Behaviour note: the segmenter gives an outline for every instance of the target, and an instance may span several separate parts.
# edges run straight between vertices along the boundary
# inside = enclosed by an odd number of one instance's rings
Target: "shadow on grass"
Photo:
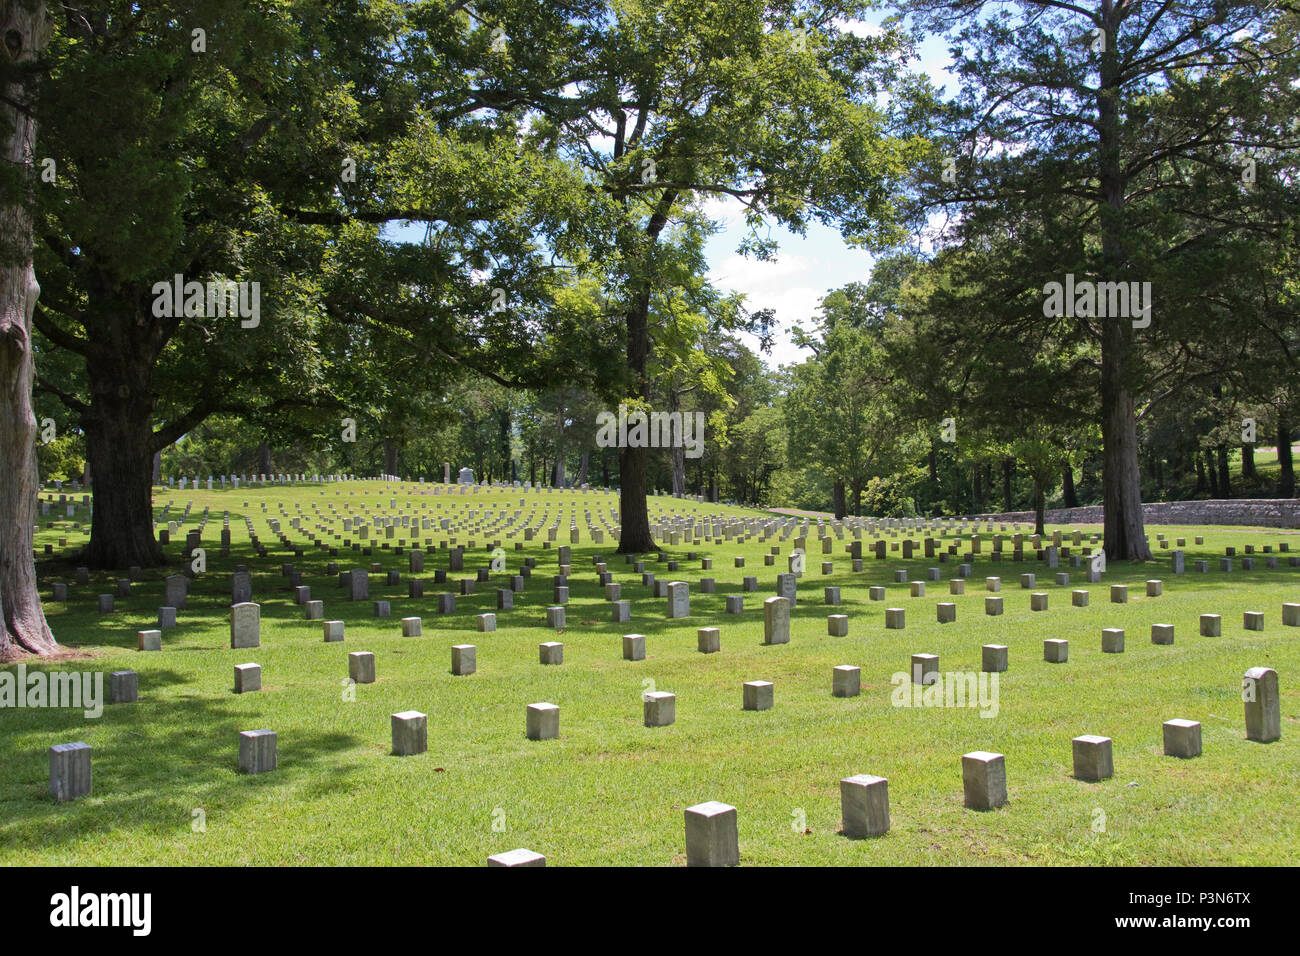
[[[331,756],[360,745],[360,738],[322,728],[279,735],[277,771],[254,776],[238,773],[238,733],[267,726],[260,715],[237,712],[231,699],[179,698],[105,706],[103,716],[90,725],[78,711],[40,710],[31,726],[0,735],[0,765],[6,769],[0,785],[0,849],[11,851],[20,848],[38,853],[103,840],[113,834],[188,839],[197,809],[206,817],[234,814],[266,788],[283,792],[287,800],[295,790],[315,797],[348,788],[352,770],[331,761]],[[55,804],[48,792],[48,746],[54,742],[69,742],[90,737],[93,749],[93,795],[73,803]],[[150,686],[158,677],[179,682],[179,674],[151,673]]]

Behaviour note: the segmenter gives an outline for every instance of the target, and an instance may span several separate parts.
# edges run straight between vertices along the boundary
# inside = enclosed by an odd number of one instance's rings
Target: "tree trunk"
[[[135,390],[123,384],[124,399],[116,388],[117,378],[110,370],[106,381],[100,380],[95,365],[103,369],[108,363],[87,363],[95,399],[85,421],[87,453],[100,480],[95,483],[90,541],[81,558],[89,567],[125,569],[134,565],[149,567],[166,563],[153,533],[151,476],[147,464],[153,453],[152,401],[147,384]]]
[[[100,302],[99,306],[115,318],[106,324],[106,333],[87,351],[85,367],[92,401],[82,414],[88,461],[96,476],[90,541],[81,556],[89,567],[125,569],[134,565],[149,567],[166,563],[153,531],[151,468],[153,453],[165,445],[155,437],[152,425],[155,401],[152,382],[153,364],[156,357],[154,335],[145,317],[135,314],[148,305],[121,300]]]
[[[1045,534],[1044,526],[1045,510],[1045,495],[1042,482],[1036,478],[1034,482],[1034,490],[1033,490],[1035,513],[1035,533],[1041,536]]]
[[[12,655],[15,647],[40,655],[51,654],[58,648],[44,615],[36,580],[33,543],[39,482],[35,450],[37,424],[32,403],[34,356],[32,345],[32,317],[40,291],[32,264],[32,222],[25,195],[12,204],[0,206],[0,242],[5,243],[0,263],[0,462],[0,612],[0,660]],[[50,38],[44,2],[26,3],[9,0],[4,4],[0,30],[11,76],[20,76],[18,64],[30,65]],[[35,121],[30,110],[34,95],[24,82],[7,82],[0,108],[5,162],[14,170],[22,169],[31,184],[35,139]]]
[[[1220,445],[1217,449],[1217,458],[1219,481],[1220,496],[1225,499],[1233,497],[1232,493],[1227,451],[1227,445]]]
[[[977,463],[974,467],[973,487],[972,491],[973,501],[973,508],[975,513],[983,513],[985,506],[985,496],[983,479],[984,471],[984,466]]]
[[[850,499],[848,503],[850,512],[854,516],[861,516],[861,498],[863,483],[860,478],[855,477],[850,482]]]
[[[1286,498],[1295,497],[1296,486],[1294,472],[1291,436],[1291,425],[1285,413],[1279,413],[1277,429],[1277,454],[1280,470],[1278,490],[1279,497]]]
[[[1206,478],[1206,470],[1202,456],[1198,450],[1193,456],[1196,474],[1196,482],[1195,491],[1198,493],[1209,490]]]
[[[1120,369],[1113,367],[1118,360],[1113,360],[1110,367],[1103,361],[1102,381],[1103,433],[1103,511],[1105,552],[1108,560],[1150,560],[1151,554],[1145,536],[1142,506],[1136,425],[1131,395],[1119,379]],[[1113,354],[1118,347],[1116,329],[1123,329],[1123,320],[1107,319],[1103,331],[1103,342],[1110,340]]]
[[[580,486],[587,482],[589,469],[590,457],[590,450],[584,449],[581,454],[579,470],[575,478],[575,486]]]
[[[155,486],[161,484],[162,477],[161,470],[161,450],[155,452],[153,457],[152,478],[152,482]]]
[[[399,446],[397,440],[387,437],[383,439],[384,457],[384,473],[387,475],[397,475]]]
[[[843,479],[837,478],[833,484],[833,505],[835,518],[840,519],[845,518],[847,511],[846,504],[845,483]]]
[[[271,449],[268,442],[264,441],[259,443],[257,456],[258,464],[258,471],[260,475],[271,475],[273,472]]]
[[[1247,444],[1241,444],[1241,456],[1242,466],[1241,473],[1243,478],[1252,477],[1256,476],[1256,471],[1254,459],[1254,449],[1253,445]]]
[[[1101,318],[1101,401],[1103,452],[1104,549],[1107,560],[1148,560],[1152,556],[1145,536],[1134,400],[1128,386],[1133,329],[1131,317]],[[1127,4],[1102,3],[1102,28],[1107,41],[1101,54],[1097,128],[1098,132],[1102,277],[1105,281],[1120,281],[1126,268],[1125,177],[1123,168],[1120,109],[1119,25],[1130,12]]]
[[[1077,508],[1079,504],[1074,480],[1073,465],[1068,463],[1062,468],[1063,486],[1063,504],[1065,508]]]
[[[647,477],[648,450],[644,447],[622,447],[620,451],[620,537],[617,553],[638,553],[650,551],[656,547],[648,522]],[[648,286],[639,290],[626,315],[627,339],[627,367],[631,397],[644,400],[648,393],[646,368],[649,352],[649,335],[647,321],[650,297]]]
[[[563,456],[558,456],[555,462],[552,475],[552,487],[557,488],[563,488],[565,483],[565,462]]]
[[[1221,498],[1218,474],[1215,463],[1214,454],[1211,449],[1207,448],[1203,452],[1204,468],[1206,472],[1208,481],[1209,491],[1212,498]]]
[[[1003,484],[1004,512],[1010,512],[1012,509],[1012,478],[1015,462],[1014,458],[1006,457],[1003,461]]]
[[[932,437],[929,444],[928,457],[929,480],[933,483],[937,484],[938,480],[936,450]]]
[[[646,478],[647,449],[643,447],[625,447],[620,449],[620,537],[617,553],[641,553],[653,550],[657,546],[649,529]]]

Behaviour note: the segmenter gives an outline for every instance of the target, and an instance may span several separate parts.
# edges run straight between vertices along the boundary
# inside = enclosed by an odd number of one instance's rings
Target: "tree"
[[[786,418],[781,408],[774,406],[763,406],[753,410],[748,416],[736,423],[727,430],[724,447],[724,468],[732,495],[741,504],[760,507],[768,503],[768,494],[773,476],[786,464]]]
[[[608,296],[622,317],[624,367],[621,391],[609,396],[645,403],[651,395],[650,358],[658,346],[650,320],[656,294],[675,285],[681,259],[669,242],[671,224],[703,199],[729,199],[743,204],[754,234],[744,249],[769,256],[773,246],[756,235],[760,224],[776,221],[800,232],[810,220],[836,225],[858,241],[884,241],[892,208],[887,185],[905,169],[908,150],[885,137],[873,96],[891,70],[890,56],[899,50],[897,36],[860,38],[840,26],[860,16],[867,4],[853,0],[808,3],[789,0],[631,0],[602,9],[603,18],[591,21],[590,62],[567,95],[543,106],[539,135],[553,137],[614,203],[616,216],[606,268]],[[653,547],[646,500],[647,448],[626,446],[620,450],[620,553],[642,552]]]
[[[32,67],[51,34],[44,3],[39,0],[6,0],[0,10],[0,32],[4,49],[0,56],[4,95],[0,103],[0,125],[5,170],[0,208],[0,469],[5,474],[0,486],[0,660],[9,655],[15,646],[36,654],[50,654],[57,648],[37,591],[33,546],[33,530],[39,486],[35,448],[37,426],[32,401],[34,370],[33,312],[40,292],[33,266],[33,231],[30,196],[33,187],[36,126],[33,111],[36,75]]]
[[[151,530],[151,457],[217,412],[271,422],[286,408],[338,408],[336,370],[364,359],[353,350],[325,355],[316,345],[332,326],[385,325],[405,338],[402,352],[523,384],[542,384],[594,366],[576,357],[599,329],[560,327],[569,316],[552,299],[580,251],[562,235],[564,223],[593,221],[589,189],[552,157],[521,143],[522,117],[539,80],[559,89],[549,32],[570,30],[568,13],[521,2],[501,4],[494,11],[522,21],[522,41],[504,58],[492,49],[491,31],[460,4],[338,4],[308,0],[279,3],[212,0],[160,5],[113,0],[93,18],[70,8],[51,46],[41,104],[60,178],[45,194],[38,266],[50,292],[33,319],[48,344],[82,358],[78,377],[37,382],[76,412],[96,479],[94,521],[84,561],[95,566],[153,565],[163,560]],[[260,283],[260,318],[214,317],[209,308],[158,310],[158,283],[180,275],[187,282]],[[423,244],[384,237],[384,227],[405,222],[427,226]],[[85,90],[112,91],[114,110]],[[496,288],[508,291],[508,308],[496,311]],[[393,380],[386,362],[381,373],[370,384]]]
[[[709,349],[728,371],[722,382],[726,394],[704,391],[698,398],[697,409],[704,412],[712,430],[713,441],[706,443],[703,455],[695,461],[699,485],[709,500],[718,501],[720,483],[724,478],[729,484],[731,498],[756,504],[759,486],[766,490],[772,476],[784,466],[784,426],[775,430],[763,427],[772,423],[766,418],[762,424],[755,420],[756,412],[774,407],[780,391],[775,375],[771,374],[757,354],[733,335],[710,336]],[[733,428],[748,428],[746,435],[732,437]]]
[[[33,318],[46,344],[80,357],[81,370],[74,380],[40,377],[37,387],[72,408],[86,437],[88,462],[95,478],[91,538],[81,560],[95,567],[153,566],[164,560],[152,533],[152,457],[213,414],[313,402],[306,350],[315,336],[302,280],[319,261],[320,245],[310,229],[277,214],[276,201],[302,200],[323,187],[301,173],[314,155],[331,159],[337,140],[357,125],[362,107],[342,90],[374,88],[363,75],[391,36],[382,14],[330,12],[310,0],[276,5],[227,0],[161,5],[112,0],[90,16],[68,5],[49,46],[39,106],[56,181],[42,190],[37,264],[48,292]],[[226,297],[227,282],[239,282],[236,298]],[[184,299],[170,294],[179,275]]]
[[[842,289],[826,296],[821,337],[818,341],[795,328],[794,340],[815,350],[815,356],[792,370],[793,382],[784,406],[788,422],[788,459],[809,461],[833,482],[836,518],[860,514],[862,492],[869,479],[889,471],[897,464],[904,436],[914,429],[913,420],[904,419],[890,397],[895,376],[883,343],[887,321],[873,315],[859,322],[845,318],[847,297],[857,291],[851,287],[847,293]]]
[[[900,9],[917,15],[919,24],[949,34],[964,87],[958,101],[932,113],[937,138],[951,150],[950,176],[931,170],[922,191],[926,208],[952,203],[966,213],[1053,198],[1080,204],[1073,216],[1052,224],[1080,240],[1056,258],[1049,276],[1068,273],[1103,283],[1147,281],[1162,294],[1151,325],[1135,327],[1128,314],[1087,321],[1100,354],[1097,382],[1103,447],[1105,549],[1109,558],[1150,559],[1143,528],[1137,421],[1145,389],[1160,378],[1146,367],[1153,355],[1174,353],[1159,340],[1207,330],[1196,307],[1181,314],[1178,306],[1192,297],[1179,281],[1203,277],[1196,258],[1222,244],[1225,235],[1251,227],[1251,209],[1263,198],[1241,203],[1239,159],[1293,144],[1296,132],[1283,128],[1294,113],[1295,46],[1275,30],[1280,14],[1264,2],[1196,4],[1027,0],[999,5],[979,0],[901,0]]]

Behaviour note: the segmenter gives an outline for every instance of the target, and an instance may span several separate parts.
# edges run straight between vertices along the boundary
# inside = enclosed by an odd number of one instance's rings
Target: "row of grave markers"
[[[739,862],[734,807],[710,802],[687,810],[687,851],[690,865],[722,865]],[[878,836],[888,830],[887,780],[861,775],[841,781],[845,833]],[[1280,737],[1280,706],[1276,671],[1255,667],[1245,674],[1247,738],[1266,742]],[[976,752],[961,758],[967,807],[990,810],[1007,802],[1004,757],[999,754]],[[51,791],[57,799],[74,799],[90,792],[90,750],[83,742],[51,747]],[[789,614],[795,599],[796,573],[778,574],[778,595],[764,601],[764,643],[789,642]],[[1081,779],[1104,779],[1114,771],[1109,738],[1087,735],[1074,739],[1075,775]],[[240,769],[255,774],[278,767],[274,731],[244,731],[240,737]],[[427,746],[426,715],[411,711],[393,715],[393,753],[407,755],[423,752]],[[231,610],[231,647],[259,646],[259,605],[235,600]],[[1177,718],[1164,724],[1165,753],[1186,758],[1200,755],[1198,723]],[[546,740],[558,737],[559,708],[543,701],[528,707],[525,734],[532,740]],[[663,691],[643,697],[643,719],[647,727],[667,726],[675,722],[676,696]],[[659,584],[655,595],[667,597],[669,618],[689,615],[689,585],[684,582],[662,582],[642,570],[644,583]],[[743,686],[742,705],[745,709],[770,710],[773,698],[771,681],[750,681]],[[113,673],[111,683],[114,704],[138,700],[138,681],[134,671]],[[860,672],[851,665],[839,665],[832,673],[832,695],[853,697],[855,684],[860,690]],[[374,658],[368,651],[349,654],[349,676],[360,684],[374,681]],[[468,675],[477,670],[476,647],[464,644],[453,646],[453,673]],[[261,666],[246,663],[236,667],[236,690],[242,693],[261,688]],[[919,684],[938,671],[936,655],[913,655],[913,672]],[[629,660],[645,659],[645,635],[623,635],[623,654]],[[535,865],[539,855],[523,850],[493,858],[494,865]],[[539,662],[553,665],[563,662],[563,645],[557,641],[539,644]],[[985,668],[1006,670],[1006,646],[984,646]],[[720,649],[719,628],[698,629],[699,650],[710,654]],[[355,601],[367,578],[364,569],[339,573]],[[179,574],[168,579],[168,596],[183,607],[188,578]],[[251,578],[243,570],[232,577],[232,600],[251,592]],[[1123,630],[1105,629],[1102,650],[1123,650]],[[1046,641],[1044,658],[1064,662],[1067,641]],[[1300,627],[1300,604],[1283,604],[1283,624]],[[1158,644],[1172,638],[1172,625],[1153,625],[1152,640]],[[548,607],[548,625],[563,627],[564,604]],[[1218,615],[1202,615],[1202,634],[1219,634]],[[832,633],[847,632],[847,615],[832,615],[827,624]],[[886,614],[886,627],[902,627],[902,608],[890,608]],[[326,640],[342,639],[342,622],[325,622]],[[141,649],[155,649],[160,632],[141,632]],[[421,633],[418,618],[404,618],[403,633],[410,637]],[[1261,612],[1246,612],[1247,629],[1263,627]],[[1127,585],[1112,585],[1111,601],[1125,603]],[[495,614],[479,615],[479,630],[494,630]],[[840,603],[839,587],[825,589],[826,603]],[[608,588],[621,586],[605,579],[606,566],[597,559],[602,582]],[[913,596],[924,596],[924,582],[909,582]],[[986,589],[1000,591],[1000,578],[986,578]],[[1034,576],[1021,575],[1021,588],[1033,588]],[[1147,594],[1160,594],[1159,581],[1148,581]],[[1034,592],[1030,601],[1038,605],[1046,592]],[[964,578],[949,583],[964,590]],[[639,571],[645,564],[627,556]],[[559,558],[568,559],[568,548],[561,548]],[[299,588],[295,597],[301,602],[305,589]],[[555,583],[557,600],[564,585]],[[522,590],[523,574],[515,578]]]
[[[685,846],[688,866],[735,866],[740,862],[737,808],[714,800],[685,809]],[[841,779],[841,833],[853,839],[885,837],[891,826],[887,777],[859,774]],[[992,811],[1009,804],[1005,754],[977,750],[961,756],[964,807],[977,811]],[[1259,667],[1248,670],[1242,679],[1247,739],[1264,743],[1280,739],[1280,698],[1276,671]],[[92,748],[82,741],[50,747],[50,793],[59,802],[75,800],[92,794]],[[1098,782],[1114,777],[1113,741],[1110,737],[1088,734],[1072,738],[1073,777],[1084,782]],[[257,729],[238,733],[238,768],[244,774],[263,774],[279,769],[277,732]],[[413,710],[390,715],[393,755],[414,756],[427,752],[427,715]],[[1202,752],[1201,723],[1177,717],[1162,723],[1163,754],[1184,760],[1199,757]],[[525,733],[529,740],[544,741],[559,737],[559,707],[551,702],[538,702],[526,707]],[[676,695],[656,691],[643,696],[643,723],[649,728],[671,725],[675,718]],[[534,851],[521,848],[488,857],[488,866],[544,866],[547,858]],[[747,710],[771,709],[771,682],[754,681],[744,684],[743,706]],[[114,672],[112,688],[114,704],[137,700],[135,672]],[[373,654],[361,653],[349,655],[349,670],[358,682],[374,682]],[[260,688],[260,670],[255,664],[236,667],[237,688],[244,673],[244,691]]]

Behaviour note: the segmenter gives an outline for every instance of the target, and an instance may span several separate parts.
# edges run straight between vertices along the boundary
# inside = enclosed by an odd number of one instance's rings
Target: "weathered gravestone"
[[[257,603],[243,602],[232,605],[230,609],[230,646],[233,649],[260,647],[260,607]]]

